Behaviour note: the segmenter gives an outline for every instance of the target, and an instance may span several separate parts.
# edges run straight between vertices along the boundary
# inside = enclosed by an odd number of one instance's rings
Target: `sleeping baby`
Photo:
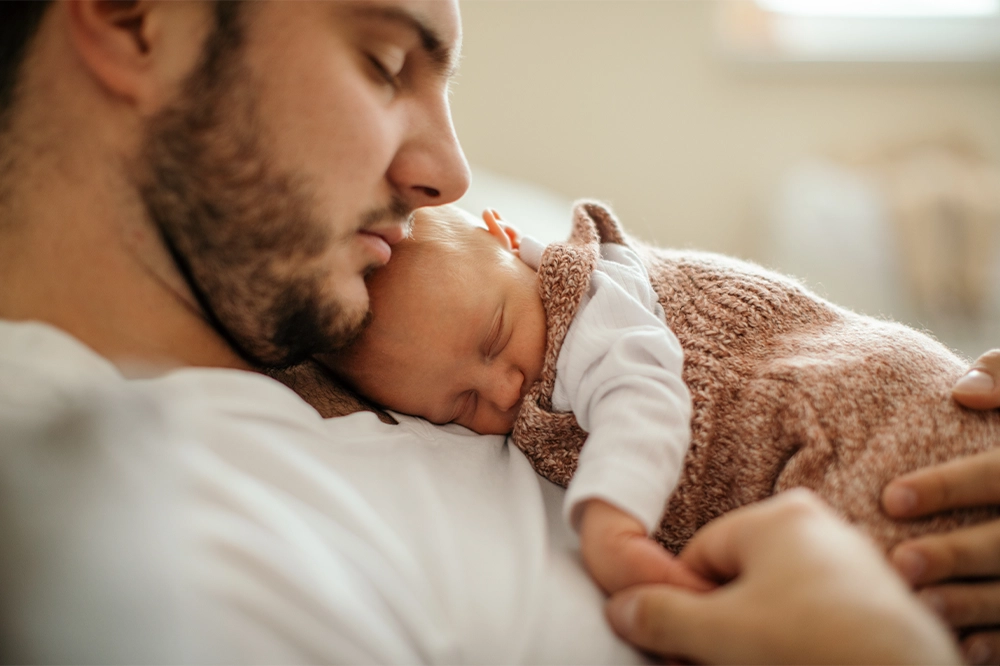
[[[540,475],[567,488],[563,515],[580,535],[581,556],[596,581],[609,593],[637,583],[666,579],[672,558],[650,536],[675,554],[703,524],[727,511],[795,486],[809,487],[886,549],[904,538],[988,519],[994,512],[977,508],[910,522],[891,521],[879,511],[882,486],[900,474],[947,459],[984,451],[1000,441],[1000,413],[965,411],[951,400],[950,388],[966,365],[936,341],[907,327],[866,317],[830,304],[792,280],[751,264],[714,254],[650,248],[626,236],[611,211],[596,202],[578,203],[569,240],[543,247],[505,223],[495,211],[483,212],[484,230],[453,206],[417,211],[412,236],[395,246],[391,262],[370,275],[371,323],[354,344],[324,361],[352,388],[382,406],[439,423],[458,423],[480,433],[509,433]]]

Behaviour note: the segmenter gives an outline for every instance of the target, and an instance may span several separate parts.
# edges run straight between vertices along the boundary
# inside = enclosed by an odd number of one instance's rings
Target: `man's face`
[[[369,307],[364,275],[389,260],[390,245],[402,237],[410,213],[419,206],[451,202],[468,188],[468,169],[451,124],[447,87],[461,38],[457,6],[451,1],[375,1],[308,3],[248,3],[238,9],[224,2],[219,10],[223,25],[206,49],[205,62],[189,79],[180,98],[151,121],[139,171],[140,187],[148,210],[209,319],[240,353],[258,365],[279,366],[295,363],[312,354],[333,350],[357,334]]]

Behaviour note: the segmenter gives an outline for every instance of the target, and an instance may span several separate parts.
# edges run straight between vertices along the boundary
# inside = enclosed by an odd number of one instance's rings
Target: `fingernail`
[[[930,609],[939,616],[944,617],[946,611],[944,598],[938,593],[925,590],[918,594],[918,598]]]
[[[926,560],[922,555],[915,551],[910,549],[904,548],[893,553],[892,560],[897,570],[903,575],[905,579],[912,583],[917,582],[928,566]]]
[[[989,393],[994,390],[995,384],[994,380],[991,375],[980,370],[971,370],[957,381],[955,385],[955,389],[964,393]]]
[[[904,486],[894,485],[887,488],[884,494],[883,503],[887,511],[892,514],[899,515],[907,514],[916,508],[917,502],[917,495],[915,491]]]
[[[623,601],[619,602],[615,602],[609,605],[609,618],[613,627],[620,633],[625,634],[631,633],[634,624],[638,606],[638,599],[636,595],[630,595]]]
[[[990,646],[987,641],[973,639],[968,645],[965,651],[965,657],[969,664],[989,664],[993,659],[993,654]]]

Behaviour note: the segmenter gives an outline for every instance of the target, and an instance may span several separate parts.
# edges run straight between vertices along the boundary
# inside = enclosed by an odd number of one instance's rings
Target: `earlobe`
[[[155,26],[150,15],[153,4],[145,0],[72,0],[65,3],[72,44],[86,67],[106,91],[133,104],[141,105],[151,94],[152,81],[151,46]]]

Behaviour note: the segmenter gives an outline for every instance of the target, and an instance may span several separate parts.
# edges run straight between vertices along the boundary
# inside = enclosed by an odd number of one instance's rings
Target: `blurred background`
[[[831,300],[867,313],[902,320],[929,331],[956,350],[970,356],[1000,344],[1000,0],[463,0],[464,55],[453,95],[454,121],[473,169],[473,186],[463,203],[472,210],[491,205],[545,241],[566,235],[571,200],[589,196],[611,202],[628,230],[651,243],[734,254],[795,275]]]

